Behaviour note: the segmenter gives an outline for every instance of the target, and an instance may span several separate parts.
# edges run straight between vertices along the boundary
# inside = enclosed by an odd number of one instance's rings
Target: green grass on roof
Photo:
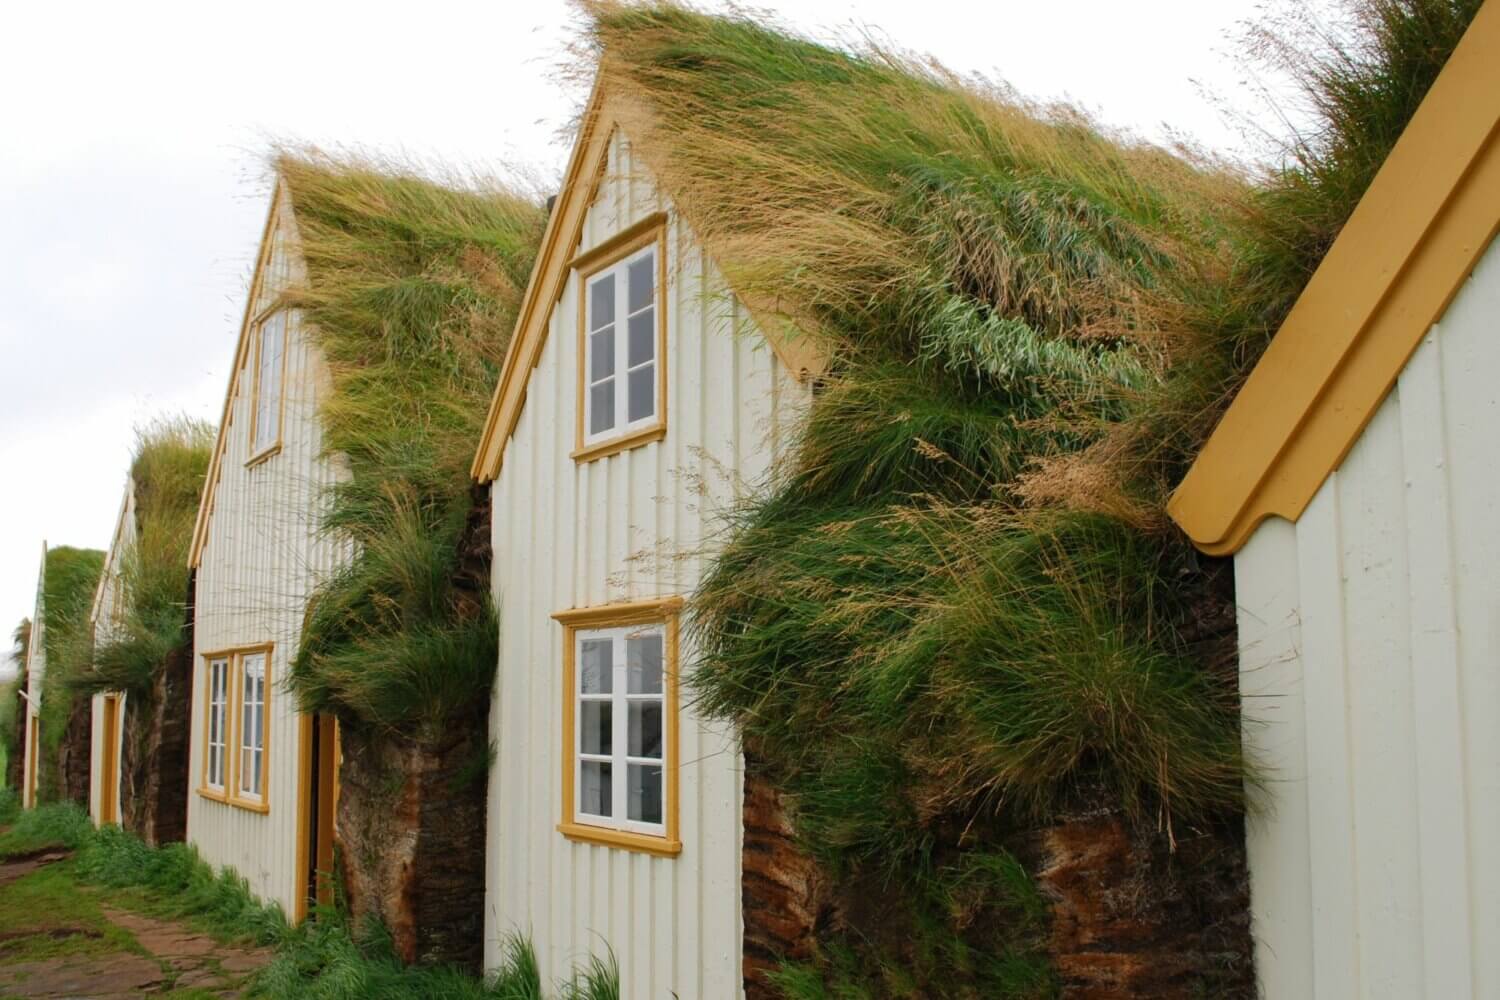
[[[74,686],[85,692],[116,690],[146,697],[160,671],[174,654],[190,653],[187,601],[189,596],[188,555],[201,493],[214,446],[214,428],[204,421],[183,417],[161,418],[139,429],[131,466],[135,495],[135,541],[118,553],[119,590],[114,618],[99,623],[90,669],[78,671],[71,679]]]
[[[355,557],[315,595],[291,678],[305,709],[333,710],[348,718],[398,730],[438,724],[452,711],[486,696],[496,666],[497,628],[485,580],[462,580],[458,547],[475,500],[467,472],[546,220],[539,199],[494,182],[434,183],[401,166],[296,151],[280,154],[274,166],[292,199],[308,281],[287,295],[328,364],[332,386],[320,414],[327,451],[344,456],[350,474],[319,513],[321,528],[354,544]]]
[[[46,754],[42,763],[41,782],[45,795],[49,797],[56,792],[56,775],[52,773],[55,751],[60,745],[74,701],[74,693],[68,681],[88,667],[91,653],[91,637],[88,619],[105,555],[101,550],[56,546],[48,550],[45,561],[43,638],[46,666],[42,681],[41,737]]]
[[[1165,501],[1353,207],[1478,6],[1477,0],[1373,0],[1355,6],[1355,35],[1284,60],[1301,79],[1322,131],[1290,144],[1278,169],[1260,176],[1108,132],[1072,109],[1031,105],[1003,88],[864,42],[841,49],[817,44],[748,13],[710,14],[669,3],[630,3],[588,2],[586,38],[630,141],[761,323],[813,340],[834,359],[801,435],[760,496],[726,517],[727,542],[691,606],[699,704],[738,725],[748,749],[789,795],[806,846],[846,882],[877,872],[891,886],[909,885],[942,852],[990,852],[1005,832],[1079,808],[1121,809],[1150,831],[1237,815],[1260,776],[1241,752],[1233,627],[1204,625],[1233,604],[1227,574],[1196,554],[1165,517]],[[1048,996],[1045,982],[1005,988],[950,970],[900,985],[871,979],[886,957],[860,926],[826,940],[858,956],[846,970],[830,958],[787,995]]]

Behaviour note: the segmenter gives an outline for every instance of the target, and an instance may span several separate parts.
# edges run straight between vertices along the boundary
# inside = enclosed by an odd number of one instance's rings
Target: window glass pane
[[[628,265],[628,313],[634,313],[652,303],[655,284],[655,250],[642,256]]]
[[[590,350],[589,381],[593,383],[609,377],[614,373],[615,363],[614,326],[611,325],[589,335]]]
[[[655,364],[650,364],[643,367],[630,371],[628,375],[628,403],[627,422],[632,422],[650,417],[654,412]]]
[[[259,377],[257,387],[257,407],[254,445],[257,449],[274,443],[279,434],[280,394],[280,381],[285,325],[285,314],[279,311],[266,319],[260,327],[259,362]]]
[[[580,811],[591,815],[607,817],[612,815],[611,764],[603,762],[582,761],[580,771]]]
[[[614,425],[615,392],[614,391],[615,382],[613,378],[589,387],[590,410],[589,433],[596,434],[611,429]]]
[[[581,692],[587,694],[607,694],[612,692],[613,670],[612,654],[613,646],[612,639],[584,639],[580,644],[580,670]]]
[[[632,368],[653,359],[655,347],[655,309],[647,310],[628,318],[628,350],[627,365]]]
[[[254,794],[259,794],[261,786],[261,769],[263,753],[259,749],[253,753],[254,766],[253,767],[253,784],[251,789]]]
[[[658,824],[662,822],[662,768],[658,766],[636,765],[628,765],[627,802],[627,815],[630,820]]]
[[[608,755],[612,754],[612,704],[608,701],[583,701],[580,707],[580,751],[585,754]]]
[[[627,679],[627,692],[631,694],[653,694],[662,692],[663,635],[659,630],[652,633],[630,636],[626,641]]]
[[[628,752],[630,756],[662,758],[662,704],[657,701],[632,701],[629,706],[629,731]]]
[[[614,321],[615,309],[614,285],[615,281],[613,271],[592,281],[589,288],[590,311],[589,316],[589,330],[596,330]]]

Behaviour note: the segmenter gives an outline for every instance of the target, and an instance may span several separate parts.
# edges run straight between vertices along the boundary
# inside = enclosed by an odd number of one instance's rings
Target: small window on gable
[[[252,384],[250,426],[250,457],[254,460],[267,454],[280,444],[288,315],[285,309],[276,309],[261,319],[256,326],[254,348],[254,368]]]
[[[672,600],[559,613],[567,640],[564,668],[565,725],[563,818],[559,828],[569,838],[665,855],[677,854],[682,848],[677,838],[677,715],[675,675],[678,601]]]
[[[665,430],[665,410],[663,278],[664,226],[655,216],[645,226],[626,231],[622,238],[584,256],[591,258],[578,266],[581,279],[580,382],[578,445],[575,458],[585,461],[659,439]]]

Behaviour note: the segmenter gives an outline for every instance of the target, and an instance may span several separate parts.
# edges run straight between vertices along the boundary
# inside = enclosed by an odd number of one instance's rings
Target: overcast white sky
[[[249,269],[265,213],[264,150],[271,137],[368,148],[483,169],[517,161],[558,177],[569,150],[560,134],[584,97],[554,78],[577,15],[563,0],[392,3],[262,0],[256,4],[52,2],[9,4],[0,23],[0,418],[0,621],[2,650],[15,623],[31,612],[41,542],[104,547],[110,535],[136,424],[173,410],[216,420],[223,400]],[[1220,150],[1244,146],[1204,93],[1240,101],[1245,75],[1230,53],[1241,22],[1257,16],[1258,0],[1054,0],[1050,3],[986,0],[783,0],[759,5],[817,36],[868,28],[902,47],[933,55],[951,68],[1003,78],[1029,97],[1071,97],[1109,123],[1161,140],[1173,129]]]

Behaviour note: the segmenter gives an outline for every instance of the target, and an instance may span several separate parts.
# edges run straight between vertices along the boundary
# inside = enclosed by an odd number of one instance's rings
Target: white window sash
[[[647,256],[661,253],[659,244],[654,242],[592,275],[583,283],[584,307],[584,376],[582,390],[584,394],[584,442],[591,445],[657,423],[661,410],[660,372],[658,367],[661,363],[659,334],[661,318],[660,262],[656,261],[652,269],[652,291],[650,303],[632,314],[629,308],[629,266]],[[614,284],[614,314],[612,319],[614,356],[611,374],[614,384],[614,412],[611,426],[591,433],[593,417],[593,337],[596,327],[592,306],[592,289],[596,283],[611,278]],[[648,309],[653,310],[651,358],[632,367],[629,363],[629,318]],[[628,420],[630,371],[652,366],[652,407],[649,413],[633,421]]]
[[[266,677],[268,666],[266,653],[255,653],[240,657],[239,709],[237,723],[240,728],[237,744],[238,794],[247,798],[257,800],[262,799],[265,779],[264,766],[264,720]],[[253,676],[249,667],[254,660],[259,662],[259,676]]]
[[[207,750],[208,756],[206,781],[210,788],[223,789],[225,784],[226,755],[228,748],[228,741],[225,729],[228,721],[228,660],[212,660],[209,665],[209,693],[208,718],[209,736]]]
[[[655,836],[664,836],[669,811],[667,769],[676,763],[667,759],[667,657],[665,628],[660,623],[577,631],[574,636],[574,681],[572,693],[574,719],[573,774],[574,793],[573,812],[576,821],[585,825]],[[662,679],[660,692],[630,695],[628,688],[627,638],[651,634],[662,637]],[[661,823],[633,820],[628,817],[629,793],[628,777],[630,765],[661,768]],[[661,757],[629,755],[629,705],[657,703],[661,708]],[[583,643],[606,638],[611,641],[611,690],[608,697],[583,694]],[[583,808],[584,785],[582,764],[586,761],[609,763],[611,773],[611,815],[606,817],[587,812]],[[587,702],[606,702],[611,705],[610,754],[587,754],[582,751],[584,735],[583,705]]]
[[[275,444],[280,435],[281,398],[283,390],[281,383],[287,337],[286,311],[279,309],[264,318],[257,328],[257,340],[253,429],[255,437],[251,444],[252,456]]]

